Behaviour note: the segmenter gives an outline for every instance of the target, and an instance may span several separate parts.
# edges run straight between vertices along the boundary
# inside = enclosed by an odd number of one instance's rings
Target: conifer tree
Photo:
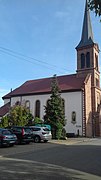
[[[47,106],[45,106],[45,115],[44,117],[45,123],[50,124],[52,128],[52,137],[55,138],[60,139],[63,127],[65,125],[65,121],[64,108],[63,99],[61,97],[60,91],[59,89],[56,75],[54,75],[52,79],[51,86],[51,94],[50,98],[47,103]]]

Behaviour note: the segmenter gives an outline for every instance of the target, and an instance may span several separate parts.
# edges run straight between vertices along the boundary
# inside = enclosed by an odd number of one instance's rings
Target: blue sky
[[[0,0],[0,106],[3,105],[2,97],[9,92],[11,88],[14,89],[21,85],[23,83],[28,80],[36,79],[53,76],[54,74],[61,75],[75,73],[76,71],[76,61],[77,59],[75,47],[78,45],[81,36],[85,4],[85,0],[30,0]],[[95,13],[91,13],[91,17],[94,36],[94,40],[99,44],[99,47],[101,47],[101,23],[99,22],[99,18],[95,17]],[[101,52],[100,54],[100,67],[101,65]]]

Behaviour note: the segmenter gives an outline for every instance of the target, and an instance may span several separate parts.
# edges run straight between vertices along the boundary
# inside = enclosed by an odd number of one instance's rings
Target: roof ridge
[[[21,85],[21,86],[25,84],[27,82],[33,81],[37,81],[41,80],[50,79],[54,77],[52,76],[48,77],[44,78],[46,77],[43,78],[33,79],[25,81],[26,82]],[[75,73],[72,74],[60,75],[55,76],[58,78],[59,77],[69,76],[73,76],[77,74]]]

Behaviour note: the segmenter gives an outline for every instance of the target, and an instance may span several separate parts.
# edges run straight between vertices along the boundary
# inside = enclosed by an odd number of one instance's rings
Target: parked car
[[[36,126],[41,127],[47,127],[51,132],[51,126],[47,124],[46,124],[39,123],[32,126]]]
[[[11,131],[13,131],[13,132],[17,137],[18,144],[20,144],[24,143],[29,144],[31,142],[33,142],[33,134],[32,130],[28,127],[18,126],[13,126],[12,128],[11,126]]]
[[[30,126],[30,127],[33,132],[33,138],[35,143],[37,143],[41,141],[41,140],[45,142],[46,142],[52,138],[51,132],[47,127],[43,127],[39,126],[41,127],[37,126]]]
[[[0,146],[12,146],[16,143],[17,139],[17,136],[9,130],[8,129],[0,128]]]

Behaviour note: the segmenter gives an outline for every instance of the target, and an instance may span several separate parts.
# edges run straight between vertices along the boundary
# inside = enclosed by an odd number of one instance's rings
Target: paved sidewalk
[[[67,138],[67,140],[55,140],[53,139],[48,142],[53,143],[60,144],[69,145],[76,144],[84,142],[87,142],[92,141],[97,139],[95,138],[87,138],[83,137],[79,138],[80,137],[76,138]]]

